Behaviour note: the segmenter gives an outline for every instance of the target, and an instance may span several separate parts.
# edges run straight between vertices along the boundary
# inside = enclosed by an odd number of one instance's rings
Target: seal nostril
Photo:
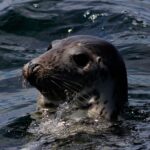
[[[30,72],[30,73],[34,73],[39,69],[40,65],[39,64],[35,64],[31,62],[30,62],[28,66],[28,68]]]
[[[40,64],[36,63],[35,63],[31,61],[31,62],[28,63],[24,65],[23,70],[23,75],[25,79],[29,80],[34,77],[35,77],[36,73],[40,70],[41,66]]]

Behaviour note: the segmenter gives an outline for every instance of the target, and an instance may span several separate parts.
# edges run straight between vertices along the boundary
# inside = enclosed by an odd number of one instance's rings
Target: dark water
[[[110,150],[123,149],[146,150],[150,149],[150,0],[144,0],[71,0],[47,0],[43,1],[35,0],[0,0],[0,149],[15,149],[70,149],[74,150],[85,149],[105,149]],[[64,123],[59,124],[55,119],[54,122],[46,121],[43,124],[37,123],[30,117],[30,113],[36,110],[36,99],[38,92],[33,88],[24,88],[22,84],[21,69],[24,64],[33,58],[46,51],[46,49],[50,41],[66,37],[70,35],[76,35],[78,34],[87,34],[99,36],[113,43],[119,49],[125,60],[128,72],[129,92],[129,104],[128,117],[122,122],[120,122],[106,129],[99,130],[95,133],[86,128],[80,132],[73,131],[71,135],[67,136],[67,132],[57,133]],[[58,131],[54,131],[55,136],[48,130],[58,128]],[[94,128],[99,127],[93,124]]]

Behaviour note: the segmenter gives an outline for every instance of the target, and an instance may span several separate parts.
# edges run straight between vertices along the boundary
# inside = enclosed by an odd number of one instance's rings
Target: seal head
[[[52,42],[49,47],[47,52],[32,60],[24,66],[23,71],[24,78],[32,85],[37,88],[41,92],[41,96],[38,101],[40,108],[46,108],[50,109],[53,107],[58,107],[59,104],[66,101],[70,101],[75,102],[78,109],[86,109],[88,116],[93,118],[99,117],[103,117],[107,119],[112,120],[117,119],[118,115],[123,111],[123,109],[127,102],[127,75],[125,65],[123,59],[119,53],[113,45],[97,37],[91,36],[81,35],[77,35],[79,36],[74,36]]]

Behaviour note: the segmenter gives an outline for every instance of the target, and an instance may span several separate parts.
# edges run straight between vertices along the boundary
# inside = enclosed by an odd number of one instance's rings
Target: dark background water
[[[52,40],[63,38],[70,35],[85,34],[96,35],[109,41],[116,46],[123,56],[127,66],[129,87],[129,104],[131,108],[130,116],[126,121],[126,127],[130,130],[126,134],[120,135],[122,128],[118,127],[111,132],[88,135],[90,134],[81,133],[66,139],[55,142],[49,137],[43,141],[48,141],[47,145],[41,144],[39,149],[49,149],[52,143],[56,143],[58,149],[141,149],[150,149],[150,86],[150,0],[144,0],[76,0],[46,0],[42,1],[38,0],[0,0],[0,149],[19,149],[31,141],[33,142],[33,134],[26,130],[32,121],[28,114],[34,111],[36,107],[36,99],[38,92],[33,88],[23,88],[22,83],[21,71],[22,67],[26,62],[46,51],[47,47]],[[42,142],[42,139],[35,141]],[[30,149],[34,149],[31,145]]]

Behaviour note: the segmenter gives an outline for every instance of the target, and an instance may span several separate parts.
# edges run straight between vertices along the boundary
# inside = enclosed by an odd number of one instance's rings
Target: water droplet
[[[85,18],[89,15],[90,15],[90,11],[88,9],[83,15]]]
[[[98,119],[93,120],[96,122],[98,122]]]
[[[68,33],[71,33],[73,29],[69,28],[71,29],[68,29]]]
[[[143,22],[143,26],[144,28],[148,26],[146,22],[144,20]]]
[[[34,8],[39,8],[39,4],[35,3],[33,5]]]
[[[138,24],[139,23],[135,20],[133,20],[132,23],[132,25],[137,26]]]
[[[101,29],[102,30],[106,29],[102,26]]]
[[[89,19],[94,23],[98,16],[101,16],[98,14],[93,14],[89,16]]]

